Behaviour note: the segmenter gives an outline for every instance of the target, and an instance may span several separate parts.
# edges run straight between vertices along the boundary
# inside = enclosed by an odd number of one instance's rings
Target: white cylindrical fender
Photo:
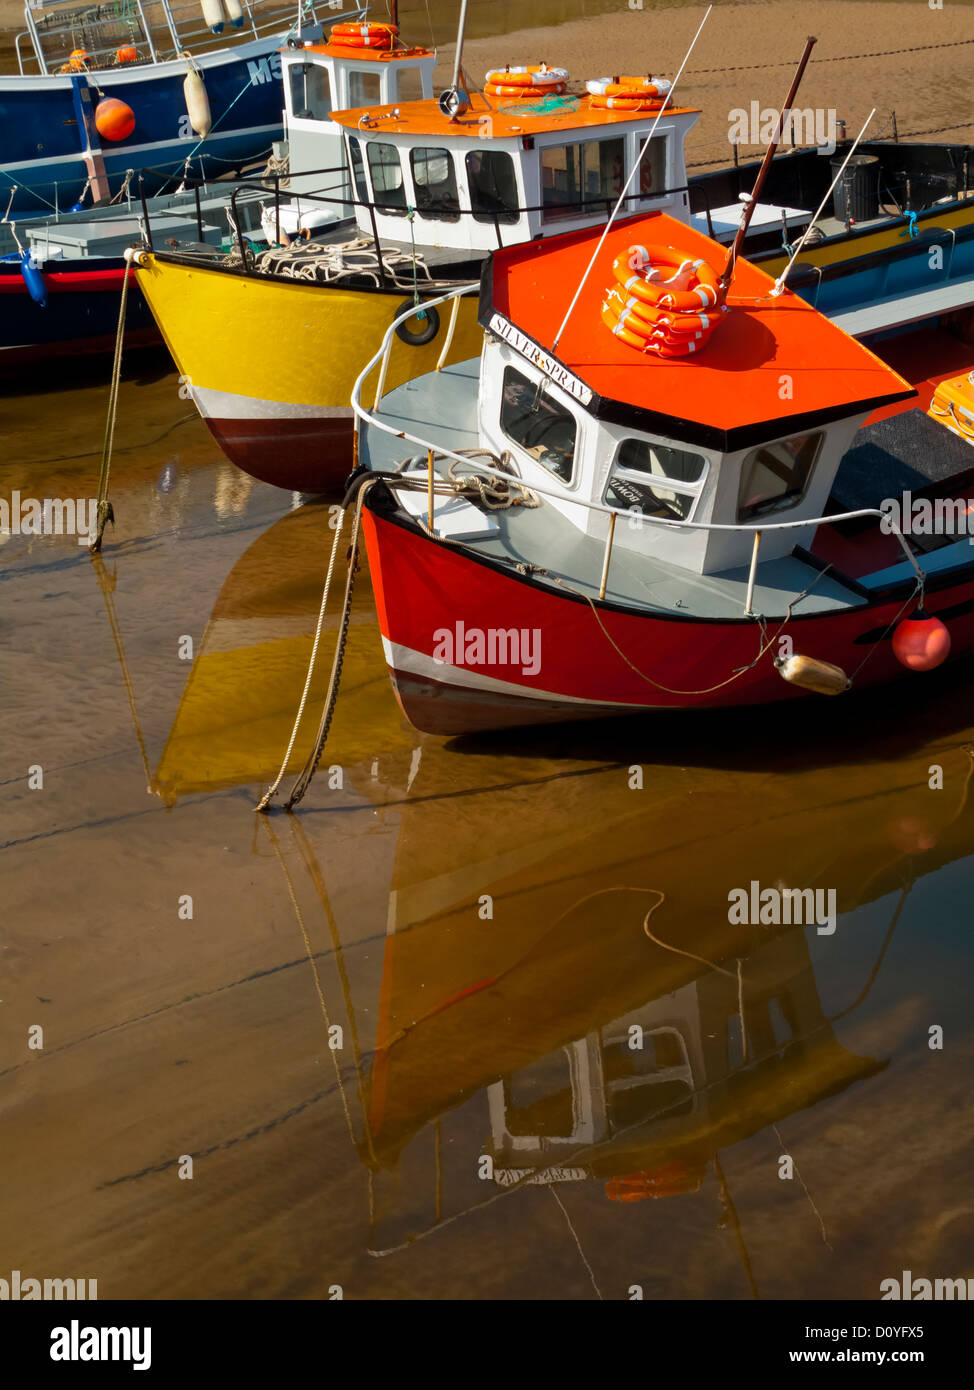
[[[223,0],[223,4],[227,18],[232,28],[239,29],[243,23],[243,11],[240,0]]]
[[[208,97],[203,79],[199,72],[191,68],[184,79],[184,98],[187,112],[192,128],[201,139],[205,139],[213,125]]]
[[[220,0],[201,0],[201,7],[204,20],[214,34],[222,33],[224,26],[223,8]]]

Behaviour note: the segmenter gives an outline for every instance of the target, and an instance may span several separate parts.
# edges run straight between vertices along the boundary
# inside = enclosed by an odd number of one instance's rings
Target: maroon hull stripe
[[[242,470],[258,480],[284,489],[309,493],[339,493],[352,467],[352,420],[348,418],[251,418],[247,419],[217,418],[206,416],[205,422],[226,456]]]

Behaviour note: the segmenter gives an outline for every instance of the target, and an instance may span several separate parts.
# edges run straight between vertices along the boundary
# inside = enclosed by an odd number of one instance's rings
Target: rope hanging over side
[[[126,253],[113,364],[106,423],[97,493],[97,518],[96,535],[89,547],[90,554],[100,553],[105,528],[109,521],[114,525],[115,519],[112,505],[108,498],[112,454],[115,434],[128,292],[132,271],[130,255]]]

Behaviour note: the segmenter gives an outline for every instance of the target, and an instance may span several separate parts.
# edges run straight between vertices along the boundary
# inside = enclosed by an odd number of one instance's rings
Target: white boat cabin
[[[344,129],[334,120],[333,113],[350,108],[394,106],[398,103],[432,96],[432,73],[437,60],[435,51],[423,48],[402,48],[389,52],[366,48],[352,48],[331,42],[307,44],[282,51],[282,71],[285,106],[284,117],[290,164],[290,184],[292,193],[331,193],[342,181],[334,177],[302,177],[303,172],[334,168],[345,165]]]
[[[592,109],[587,96],[559,99],[565,104],[554,111],[535,101],[494,107],[478,93],[466,113],[454,119],[442,113],[436,101],[421,101],[395,108],[376,106],[335,113],[344,131],[357,202],[375,205],[376,230],[381,238],[482,256],[499,247],[603,223],[623,189],[656,115]],[[692,109],[665,110],[627,197],[630,212],[661,210],[687,223],[690,217],[683,142],[700,114]],[[356,218],[363,235],[372,235],[372,220],[368,207],[357,207]]]
[[[551,347],[595,246],[595,234],[571,238],[556,248],[512,247],[496,254],[482,290],[480,316],[485,333],[480,375],[478,430],[482,445],[498,457],[506,455],[525,484],[545,489],[546,499],[582,533],[605,540],[615,513],[613,548],[639,552],[703,576],[749,564],[755,528],[809,518],[808,528],[763,530],[761,561],[789,555],[797,544],[808,548],[851,439],[873,410],[916,394],[897,374],[794,295],[770,296],[771,280],[746,262],[738,262],[728,311],[699,354],[668,359],[629,347],[603,323],[600,310],[616,257],[637,242],[669,243],[688,257],[703,256],[722,269],[719,247],[668,217],[614,226],[554,352]]]

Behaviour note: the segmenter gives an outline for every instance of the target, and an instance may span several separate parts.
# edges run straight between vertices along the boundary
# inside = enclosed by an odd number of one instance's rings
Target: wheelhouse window
[[[363,203],[368,203],[370,199],[368,187],[366,180],[360,140],[349,136],[348,141],[350,164],[353,176],[357,200]]]
[[[391,144],[371,141],[367,145],[369,168],[376,203],[382,211],[392,215],[405,215],[407,207],[403,176],[398,149]]]
[[[329,118],[332,110],[332,99],[330,77],[328,70],[324,65],[312,63],[298,63],[289,66],[291,107],[294,116],[299,119],[324,120]]]
[[[691,452],[643,439],[630,438],[622,441],[617,452],[604,495],[606,505],[646,516],[683,520],[690,517],[708,467],[705,458]]]
[[[532,381],[512,367],[506,367],[504,375],[500,421],[502,429],[508,438],[566,483],[572,480],[578,423],[573,414],[541,389]]]
[[[357,72],[353,71],[348,73],[349,93],[349,105],[352,109],[362,106],[379,103],[381,97],[380,76],[373,72]]]
[[[640,161],[638,180],[638,192],[643,197],[658,197],[665,190],[665,138],[653,138]],[[648,132],[642,132],[636,135],[636,150],[641,150]]]
[[[743,522],[773,512],[784,510],[797,504],[805,494],[824,436],[820,430],[756,448],[746,457],[742,466],[738,511],[738,520]]]
[[[409,152],[417,210],[422,217],[441,220],[458,221],[460,214],[456,178],[452,157],[446,149],[436,148],[416,147]]]
[[[465,163],[472,213],[475,221],[484,222],[515,223],[519,220],[518,197],[514,161],[508,152],[477,149],[466,154]]]
[[[593,205],[601,201],[615,200],[622,191],[624,180],[624,138],[617,138],[546,147],[541,149],[541,162],[543,222],[594,214],[599,210]]]

